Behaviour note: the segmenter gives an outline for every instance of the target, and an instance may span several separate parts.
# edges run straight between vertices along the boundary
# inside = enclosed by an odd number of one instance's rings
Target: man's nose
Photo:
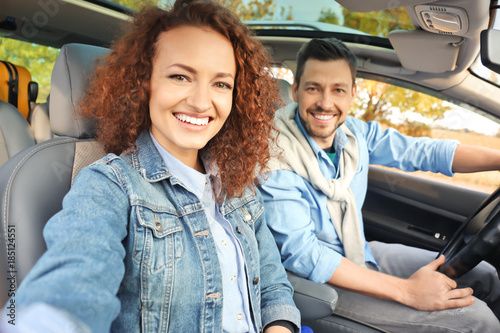
[[[333,108],[334,102],[334,98],[332,94],[328,92],[324,92],[321,97],[318,104],[324,110],[329,110]]]

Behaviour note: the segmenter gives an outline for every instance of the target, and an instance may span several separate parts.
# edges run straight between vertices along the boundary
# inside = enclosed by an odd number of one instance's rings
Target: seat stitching
[[[38,147],[34,149],[24,156],[21,161],[19,161],[13,170],[9,179],[7,183],[3,202],[3,206],[4,210],[3,214],[2,221],[4,228],[4,239],[7,240],[7,203],[10,196],[10,189],[14,178],[21,166],[27,159],[44,148],[53,144],[55,142],[47,142],[49,143],[44,143]],[[67,138],[69,139],[57,140],[57,144],[61,143],[76,142],[76,138]]]

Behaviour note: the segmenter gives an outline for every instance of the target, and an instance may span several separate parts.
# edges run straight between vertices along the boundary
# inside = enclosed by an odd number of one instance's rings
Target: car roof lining
[[[36,0],[24,0],[22,1],[0,1],[0,22],[9,17],[15,18],[16,26],[15,31],[0,29],[0,36],[16,39],[59,48],[63,45],[72,42],[103,46],[109,46],[121,31],[122,27],[131,17],[123,13],[85,1],[67,0],[60,0],[49,2],[43,2]],[[67,31],[68,27],[71,27],[71,31]]]

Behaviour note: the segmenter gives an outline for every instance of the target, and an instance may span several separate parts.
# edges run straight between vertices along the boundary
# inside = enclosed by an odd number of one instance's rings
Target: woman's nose
[[[198,84],[193,87],[190,95],[187,99],[188,105],[189,105],[198,112],[203,112],[209,109],[211,104],[209,88],[199,84]]]

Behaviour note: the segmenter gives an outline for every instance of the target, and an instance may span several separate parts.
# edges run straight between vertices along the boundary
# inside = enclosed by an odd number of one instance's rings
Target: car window
[[[393,127],[403,134],[420,137],[425,136],[438,139],[451,139],[458,140],[462,144],[475,145],[497,149],[500,145],[500,124],[492,117],[469,105],[452,101],[444,97],[421,88],[414,90],[407,86],[403,87],[387,82],[377,81],[370,78],[357,78],[358,90],[356,100],[351,109],[352,115],[356,118],[366,121],[376,120],[385,128]],[[490,193],[500,185],[500,172],[495,171],[466,174],[456,174],[451,178],[440,174],[419,171],[408,174],[485,192]],[[404,172],[394,168],[388,168],[398,172]]]
[[[282,79],[286,81],[292,85],[294,81],[294,77],[293,72],[286,64],[278,63],[274,63],[270,69],[272,73],[270,73],[273,77],[278,79]]]
[[[17,65],[25,67],[30,73],[33,81],[38,83],[39,88],[38,92],[37,103],[42,103],[46,102],[47,97],[50,91],[51,75],[54,64],[58,54],[59,54],[59,49],[12,39],[4,38],[0,38],[0,60],[7,61]]]

